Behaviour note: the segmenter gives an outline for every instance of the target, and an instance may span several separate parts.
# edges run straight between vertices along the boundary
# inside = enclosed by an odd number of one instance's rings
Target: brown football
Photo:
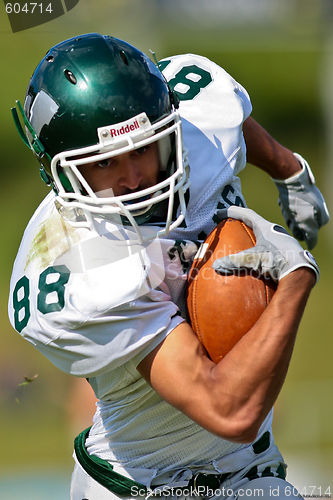
[[[226,275],[218,274],[212,267],[213,262],[218,258],[247,249],[255,245],[255,237],[252,230],[241,221],[229,218],[221,222],[209,235],[198,251],[189,273],[187,291],[187,309],[192,328],[207,351],[211,359],[216,363],[222,359],[240,339],[255,323],[262,313],[273,296],[276,286],[274,282],[254,275],[250,273],[242,272],[232,275]]]

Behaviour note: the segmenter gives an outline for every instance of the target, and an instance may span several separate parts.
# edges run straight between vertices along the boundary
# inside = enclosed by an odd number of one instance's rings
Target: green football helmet
[[[17,107],[12,109],[14,120],[22,139],[39,159],[42,179],[54,189],[60,211],[78,226],[90,225],[93,217],[106,217],[115,214],[134,226],[138,233],[138,225],[152,221],[164,213],[164,226],[158,234],[166,234],[184,221],[186,210],[185,193],[189,185],[187,160],[183,148],[181,124],[177,97],[170,89],[164,77],[155,64],[143,53],[129,44],[113,37],[93,33],[71,38],[51,48],[33,73],[26,93],[24,109],[18,100]],[[156,185],[129,194],[114,196],[111,188],[111,195],[101,197],[95,193],[80,172],[78,166],[88,163],[101,161],[148,145],[156,141],[158,145],[160,165],[160,179]]]

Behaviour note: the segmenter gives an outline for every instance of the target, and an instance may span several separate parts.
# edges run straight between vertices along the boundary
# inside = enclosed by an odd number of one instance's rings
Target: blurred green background
[[[69,498],[68,485],[72,468],[72,437],[85,426],[90,403],[74,398],[71,378],[62,374],[13,331],[7,319],[7,298],[11,269],[23,231],[32,213],[47,192],[39,178],[37,163],[21,142],[12,123],[9,110],[17,98],[24,100],[26,86],[34,68],[50,46],[77,34],[97,31],[124,39],[145,51],[154,50],[160,58],[176,53],[190,52],[205,55],[221,65],[246,87],[253,101],[253,116],[283,144],[307,158],[314,171],[318,184],[331,206],[333,190],[333,96],[333,10],[331,1],[316,0],[165,0],[80,0],[79,4],[67,14],[41,26],[13,34],[2,3],[0,27],[1,67],[1,109],[0,113],[1,143],[1,225],[2,239],[0,264],[1,282],[0,286],[2,347],[0,351],[0,394],[1,414],[0,497],[7,500],[22,498],[28,500]],[[329,485],[333,491],[333,438],[332,365],[333,337],[329,312],[332,305],[332,250],[333,240],[331,228],[328,224],[321,232],[319,242],[314,252],[322,271],[320,283],[314,290],[302,323],[288,377],[275,409],[275,437],[289,464],[289,479],[308,495],[310,485],[316,486],[315,494],[323,493]],[[268,177],[250,165],[242,175],[243,189],[249,205],[266,217],[284,223],[277,204],[277,190]],[[25,377],[32,377],[38,375],[33,382],[22,386]]]

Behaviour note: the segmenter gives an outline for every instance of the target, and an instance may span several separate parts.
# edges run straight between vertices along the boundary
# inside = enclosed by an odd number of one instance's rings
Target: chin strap
[[[46,171],[42,160],[46,158],[51,163],[51,158],[45,150],[45,148],[42,143],[38,137],[36,132],[32,126],[24,110],[20,101],[16,100],[18,112],[16,108],[16,107],[11,108],[12,115],[15,125],[20,136],[25,145],[35,154],[41,164],[40,173],[42,180],[48,185],[52,185],[52,179]],[[23,128],[21,122],[18,111],[25,126],[28,130],[32,137],[32,141],[29,141],[28,137]]]

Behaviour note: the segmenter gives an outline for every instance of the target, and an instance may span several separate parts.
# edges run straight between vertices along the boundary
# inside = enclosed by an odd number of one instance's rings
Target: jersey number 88
[[[70,276],[70,272],[66,265],[59,265],[57,266],[51,266],[45,269],[40,275],[38,283],[37,308],[42,314],[63,310],[65,302],[65,288]],[[21,332],[28,322],[30,317],[30,280],[24,275],[16,284],[13,293],[14,323],[17,331]],[[46,298],[51,294],[55,295],[56,300],[51,302]],[[50,281],[48,277],[56,274],[57,279]]]

